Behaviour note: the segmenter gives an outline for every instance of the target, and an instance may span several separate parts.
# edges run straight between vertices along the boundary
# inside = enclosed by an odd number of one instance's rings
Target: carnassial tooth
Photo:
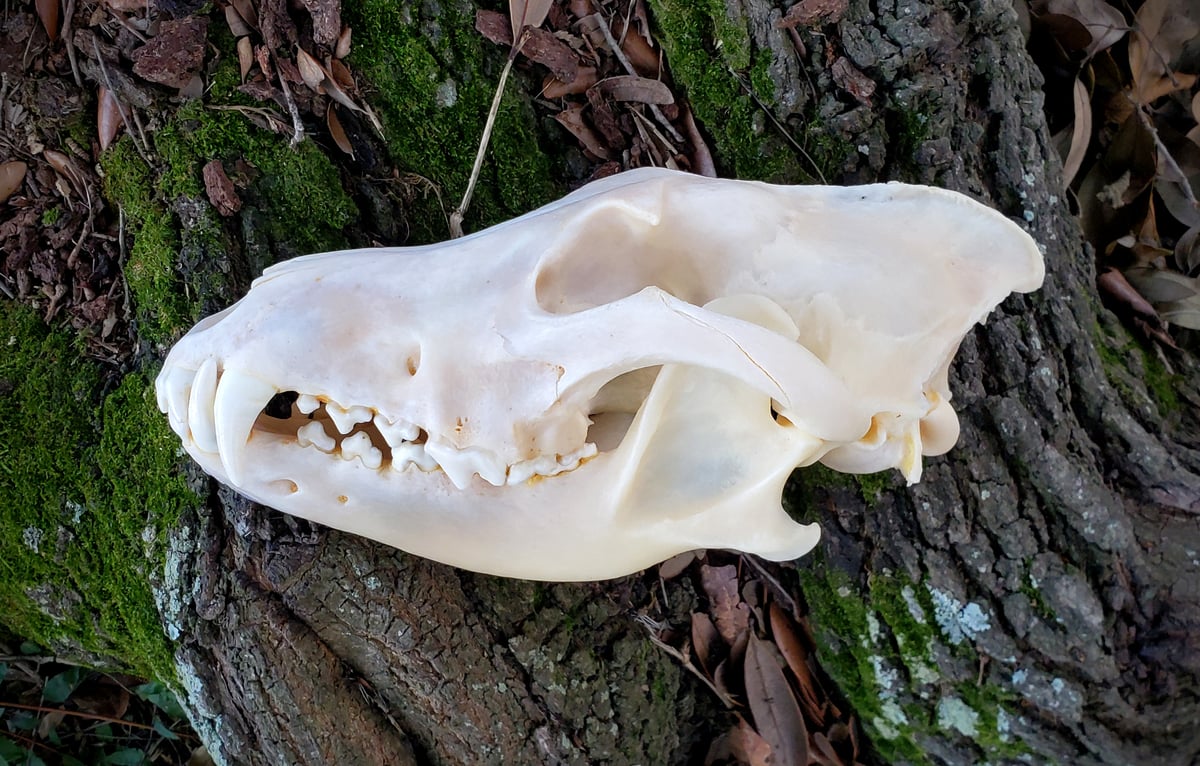
[[[344,438],[341,443],[341,454],[343,459],[350,460],[358,457],[366,467],[372,469],[378,469],[382,463],[382,452],[372,445],[370,438],[366,433],[361,431]]]
[[[253,425],[264,406],[277,392],[276,387],[240,370],[228,368],[221,374],[215,397],[214,410],[218,451],[229,483],[236,487],[240,482],[245,451]]]
[[[348,408],[344,408],[332,401],[326,404],[326,410],[339,433],[348,435],[356,424],[370,421],[372,417],[372,411],[365,406],[355,405]]]
[[[506,480],[507,466],[492,451],[477,447],[459,449],[439,439],[429,441],[426,445],[426,450],[438,463],[457,488],[461,490],[468,486],[472,476],[476,474],[494,486],[503,486]]]
[[[214,398],[216,393],[218,373],[216,361],[210,357],[203,362],[193,378],[187,409],[187,421],[191,437],[198,449],[208,453],[218,453],[216,428],[214,418]]]
[[[516,485],[527,481],[535,475],[549,476],[557,466],[557,460],[552,456],[542,456],[537,458],[521,461],[510,467],[506,483],[510,485]]]
[[[419,434],[420,430],[415,424],[410,423],[403,419],[389,420],[381,414],[375,416],[372,422],[390,447],[395,447],[403,442],[415,440]]]
[[[336,441],[327,434],[322,424],[317,421],[312,421],[297,430],[297,442],[299,446],[314,446],[325,453],[332,453],[336,445]]]
[[[409,465],[416,465],[421,471],[430,472],[438,468],[438,462],[426,452],[424,444],[417,444],[410,442],[404,442],[392,446],[393,469],[398,470],[403,470]]]
[[[296,401],[296,405],[299,412],[306,415],[311,414],[317,410],[321,403],[319,399],[309,394],[300,394]]]

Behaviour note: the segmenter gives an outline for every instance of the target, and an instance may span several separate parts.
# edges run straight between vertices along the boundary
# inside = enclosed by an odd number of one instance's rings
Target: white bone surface
[[[947,381],[949,364],[963,336],[1011,292],[1036,290],[1043,278],[1043,259],[1031,238],[1007,218],[955,192],[896,184],[847,187],[774,186],[643,168],[599,181],[525,216],[462,239],[425,247],[368,249],[305,256],[269,268],[239,303],[201,322],[171,350],[157,382],[159,404],[191,456],[212,476],[265,505],[456,566],[493,574],[544,580],[591,580],[626,575],[693,548],[731,548],[779,561],[799,557],[818,543],[818,527],[794,523],[781,507],[782,486],[794,468],[820,461],[840,471],[866,472],[898,467],[911,483],[919,479],[922,456],[948,451],[959,435]],[[299,393],[290,420],[259,413],[280,392]]]

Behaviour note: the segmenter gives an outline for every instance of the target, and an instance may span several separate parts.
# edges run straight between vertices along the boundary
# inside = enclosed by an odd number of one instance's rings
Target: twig
[[[148,155],[148,144],[144,144],[145,140],[144,133],[140,142],[132,127],[130,116],[126,112],[120,98],[114,88],[94,36],[92,41],[95,58],[98,63],[105,87],[112,95],[122,121],[134,144],[137,151],[148,166],[152,164]]]
[[[287,108],[292,120],[293,134],[288,146],[294,148],[304,139],[305,133],[303,123],[298,109],[281,68],[276,62],[276,71]],[[275,58],[274,53],[271,58]]]
[[[753,90],[743,79],[740,75],[729,67],[730,74],[735,77],[747,94],[763,112],[781,134],[812,166],[819,180],[824,184],[829,184],[816,162],[807,152],[791,135],[775,116],[773,112],[762,102]]]
[[[17,709],[42,713],[53,713],[116,724],[132,728],[155,731],[154,726],[133,722],[114,717],[44,706],[29,705],[4,701],[0,700],[0,708]]]
[[[636,615],[635,620],[645,628],[650,639],[655,645],[674,658],[686,669],[702,681],[718,698],[729,710],[738,707],[738,703],[729,695],[721,690],[697,668],[690,661],[683,653],[661,640],[658,635],[662,627],[660,623],[645,615]]]
[[[633,76],[640,76],[614,37],[606,19],[598,12],[594,16],[607,44],[628,73]],[[649,104],[651,111],[676,142],[683,143],[684,139],[674,128],[656,104]]]
[[[77,87],[83,88],[83,84],[77,62],[73,43],[71,39],[72,35],[72,25],[76,4],[76,0],[67,0],[64,23],[61,33],[67,52],[68,58]]]
[[[469,206],[482,164],[505,88],[506,81],[519,51],[528,37],[528,33],[523,30],[520,40],[513,48],[501,73],[499,81],[485,124],[467,187],[462,200],[457,208],[450,214],[449,223],[451,238],[459,238],[464,235],[462,224]]]

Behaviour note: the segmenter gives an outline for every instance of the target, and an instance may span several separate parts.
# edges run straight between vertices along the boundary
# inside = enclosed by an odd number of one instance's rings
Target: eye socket
[[[264,409],[264,412],[267,416],[278,419],[288,419],[292,413],[292,406],[298,399],[298,392],[294,391],[285,391],[277,394],[270,399]]]

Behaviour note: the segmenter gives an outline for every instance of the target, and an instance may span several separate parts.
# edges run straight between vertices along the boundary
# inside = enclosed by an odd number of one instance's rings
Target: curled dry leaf
[[[248,74],[254,63],[255,59],[252,43],[248,37],[240,37],[237,42],[237,53],[239,65],[240,81],[244,83]]]
[[[1134,85],[1133,96],[1138,104],[1148,105],[1167,94],[1182,89],[1190,88],[1196,81],[1196,76],[1173,71],[1172,65],[1189,43],[1200,35],[1200,10],[1194,0],[1147,0],[1137,12],[1129,44],[1129,64]]]
[[[754,719],[754,727],[772,749],[771,762],[777,766],[807,766],[809,760],[807,731],[799,705],[783,673],[782,664],[775,646],[750,633],[745,658],[745,686],[748,704]]]
[[[20,161],[9,161],[0,164],[0,205],[8,200],[23,184],[27,171],[27,165]]]
[[[69,156],[64,153],[53,150],[44,150],[43,157],[60,176],[68,181],[76,194],[81,198],[87,198],[85,179],[83,175]]]
[[[57,41],[59,34],[60,6],[60,0],[36,0],[36,8],[38,16],[51,42]]]
[[[723,654],[723,648],[720,644],[721,639],[717,630],[709,616],[702,613],[691,613],[691,639],[693,648],[700,662],[701,668],[711,676],[715,676],[715,659]]]
[[[1200,226],[1194,226],[1185,233],[1177,242],[1174,253],[1176,263],[1184,274],[1195,275],[1200,269]]]
[[[113,142],[123,123],[120,106],[116,96],[106,88],[102,86],[98,89],[97,114],[97,127],[98,141],[101,151],[106,150]]]
[[[1085,44],[1088,58],[1094,57],[1098,52],[1106,50],[1116,43],[1128,32],[1129,28],[1122,13],[1116,8],[1103,0],[1049,0],[1047,7],[1048,13],[1064,15],[1076,20],[1089,34],[1090,40]]]
[[[670,90],[663,82],[647,78],[629,75],[611,77],[601,80],[593,88],[602,96],[610,100],[662,105],[674,103],[674,97]]]
[[[1160,308],[1160,315],[1163,320],[1175,325],[1195,330],[1200,330],[1200,297],[1195,296],[1187,300],[1163,304]]]
[[[334,55],[336,59],[343,59],[350,53],[352,42],[352,34],[350,26],[345,26],[340,34],[336,43]]]
[[[325,71],[317,59],[298,46],[296,60],[300,75],[304,83],[316,93],[323,93],[323,84],[326,79]]]
[[[743,719],[739,719],[738,726],[729,733],[729,741],[731,754],[740,762],[753,766],[779,766],[780,762],[772,758],[772,749],[766,740],[761,736]]]
[[[569,131],[583,146],[590,153],[599,159],[610,159],[611,155],[606,145],[589,125],[583,119],[583,106],[571,106],[555,115],[555,119]]]
[[[1092,128],[1092,114],[1089,94],[1086,86],[1077,75],[1073,88],[1073,100],[1074,120],[1070,146],[1063,165],[1063,178],[1064,186],[1069,186],[1081,167],[1090,143]]]
[[[354,157],[353,147],[347,136],[343,127],[338,117],[334,106],[330,104],[327,109],[327,127],[332,138],[340,150],[351,157]]]

